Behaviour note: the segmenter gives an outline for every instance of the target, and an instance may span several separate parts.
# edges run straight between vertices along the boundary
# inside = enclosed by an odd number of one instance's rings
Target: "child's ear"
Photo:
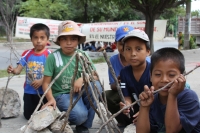
[[[147,50],[147,56],[149,56],[151,52],[149,51],[151,50]]]

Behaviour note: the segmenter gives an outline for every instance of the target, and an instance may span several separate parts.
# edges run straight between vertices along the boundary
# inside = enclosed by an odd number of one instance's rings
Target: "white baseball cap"
[[[149,42],[149,38],[145,32],[141,30],[137,29],[135,29],[130,31],[129,31],[126,36],[122,39],[122,42],[125,42],[128,38],[135,37],[139,38],[147,42]]]

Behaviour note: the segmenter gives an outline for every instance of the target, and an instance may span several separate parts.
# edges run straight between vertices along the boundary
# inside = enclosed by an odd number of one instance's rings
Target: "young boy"
[[[130,31],[134,29],[132,26],[124,25],[119,27],[118,27],[115,34],[115,41],[117,45],[117,48],[119,53],[110,57],[110,61],[117,77],[119,77],[121,69],[128,65],[128,61],[127,63],[126,61],[123,54],[123,45],[122,40],[126,34]],[[106,95],[107,103],[109,111],[113,114],[120,110],[119,102],[121,101],[119,95],[117,91],[116,85],[113,77],[110,71],[108,70],[109,79],[111,90],[106,91]],[[126,118],[127,117],[122,114],[121,114],[117,116],[116,119],[118,122],[118,126],[124,126],[129,124],[129,122],[127,122]]]
[[[22,56],[16,68],[11,67],[10,65],[7,69],[7,73],[20,74],[24,66],[25,68],[26,66],[26,74],[24,86],[24,98],[23,96],[24,104],[24,117],[28,120],[34,111],[38,104],[40,99],[38,95],[39,91],[39,94],[43,94],[42,85],[41,87],[43,80],[43,73],[46,60],[46,58],[51,52],[51,51],[45,48],[45,47],[48,42],[48,41],[50,34],[49,28],[45,25],[40,23],[32,26],[30,30],[30,37],[33,44],[34,48],[30,50],[25,50],[27,51],[23,52]]]
[[[45,92],[47,88],[50,83],[57,75],[62,69],[69,61],[74,53],[76,52],[80,53],[84,56],[88,56],[83,51],[76,49],[77,45],[82,43],[85,42],[85,35],[81,34],[78,26],[75,22],[71,21],[63,21],[59,26],[58,36],[55,40],[55,43],[61,47],[61,48],[53,52],[47,59],[46,65],[45,67],[43,85],[43,89]],[[58,107],[60,111],[67,111],[70,101],[70,95],[69,93],[72,85],[71,84],[71,80],[73,76],[75,70],[75,66],[76,60],[75,57],[67,68],[54,83],[51,88],[46,95],[48,102],[44,107],[50,105],[52,105],[55,109],[56,105]],[[88,100],[85,92],[82,97],[77,103],[70,113],[69,120],[70,124],[76,125],[76,131],[79,133],[89,133],[88,128],[91,128],[95,113],[90,104]],[[83,84],[83,79],[81,76],[82,71],[82,67],[79,62],[77,77],[75,82],[73,85],[74,91],[75,93],[72,100],[76,100],[79,94],[77,94],[81,91]],[[101,90],[100,83],[96,81],[97,88],[98,88],[101,93]],[[92,65],[95,72],[95,68],[93,64]],[[89,90],[90,95],[91,95],[90,88],[88,88]],[[96,104],[94,101],[94,105]],[[92,95],[91,98],[93,99]]]
[[[155,133],[153,132],[159,133],[163,132],[172,133],[200,133],[200,110],[199,101],[196,93],[189,89],[185,88],[185,82],[186,82],[185,78],[182,74],[184,73],[185,69],[185,62],[183,54],[178,50],[174,48],[162,48],[157,51],[152,55],[151,60],[151,80],[153,85],[149,90],[149,87],[145,86],[144,91],[140,94],[139,98],[141,99],[140,105],[140,112],[138,117],[138,121],[136,125],[136,129],[138,133]],[[163,90],[154,95],[152,91],[157,90],[172,81],[175,81]]]
[[[150,64],[146,59],[147,55],[148,57],[150,53],[149,39],[146,33],[143,31],[137,29],[133,29],[135,30],[130,31],[122,40],[124,43],[123,47],[125,60],[131,65],[129,65],[123,68],[120,73],[121,84],[121,88],[124,96],[125,98],[126,104],[120,102],[120,107],[122,108],[126,105],[132,104],[131,103],[135,100],[132,95],[139,97],[139,95],[143,90],[144,85],[148,85],[149,87],[151,86],[150,75]],[[138,104],[133,107],[133,115],[130,117],[134,120],[131,122],[135,123],[137,119],[139,108]],[[123,113],[127,115],[130,113],[130,109],[128,109],[123,111]]]

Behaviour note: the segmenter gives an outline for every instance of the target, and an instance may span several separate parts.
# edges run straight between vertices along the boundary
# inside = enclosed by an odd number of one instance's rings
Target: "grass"
[[[0,70],[0,78],[7,77],[8,77],[8,75],[7,70]],[[21,75],[25,75],[25,71],[24,68],[20,74]],[[17,74],[17,76],[18,76],[18,75]]]
[[[106,62],[105,61],[104,57],[100,57],[96,59],[94,59],[91,61],[95,64]],[[0,78],[7,77],[8,75],[7,70],[0,70]],[[25,75],[25,70],[24,68],[20,74],[21,75]],[[18,75],[17,74],[17,76],[18,76]]]
[[[92,59],[92,62],[95,64],[106,62],[104,58],[105,57],[100,57],[96,59]],[[109,58],[109,57],[108,56],[108,58]]]

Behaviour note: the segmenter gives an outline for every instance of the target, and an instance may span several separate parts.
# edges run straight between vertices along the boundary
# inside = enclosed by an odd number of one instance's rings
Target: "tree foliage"
[[[181,16],[185,16],[186,12],[185,13],[185,8],[181,6],[179,6],[176,8],[165,9],[162,14],[161,14],[159,18],[161,19],[165,19],[168,20],[167,23],[166,32],[169,33],[169,32],[172,33],[174,29],[172,28],[176,28],[177,30],[177,25],[178,17]]]
[[[195,10],[191,12],[191,16],[195,16],[199,17],[200,15],[200,10],[198,9],[199,10]]]
[[[146,22],[145,27],[145,31],[148,35],[150,40],[151,48],[151,53],[155,52],[154,51],[153,39],[154,27],[154,23],[155,19],[159,18],[159,17],[163,12],[166,9],[174,8],[179,6],[179,5],[183,4],[188,0],[125,0],[127,1],[121,0],[112,0],[115,1],[120,5],[130,5],[132,8],[133,9],[140,12],[144,14]]]
[[[20,16],[31,17],[44,18],[53,19],[57,19],[62,20],[71,19],[77,22],[89,23],[90,22],[99,22],[112,21],[133,20],[137,20],[144,19],[144,18],[143,14],[137,12],[132,9],[129,5],[123,6],[117,4],[117,2],[110,0],[105,2],[97,0],[46,0],[23,0],[20,11],[22,11],[21,12]]]
[[[22,2],[20,10],[21,14],[19,15],[29,17],[34,17],[50,19],[58,19],[62,20],[67,18],[71,19],[71,12],[67,11],[70,10],[67,8],[71,5],[69,5],[63,0],[27,0],[26,2]]]
[[[16,20],[16,17],[18,13],[20,2],[20,0],[0,0],[0,19],[3,24],[5,28],[7,39],[8,42],[12,43],[13,41],[13,36],[14,28]]]

